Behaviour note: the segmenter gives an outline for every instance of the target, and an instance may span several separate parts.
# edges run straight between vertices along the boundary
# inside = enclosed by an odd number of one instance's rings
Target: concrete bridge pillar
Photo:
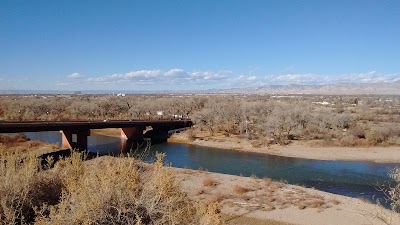
[[[121,132],[121,138],[124,139],[131,139],[135,138],[136,139],[143,138],[143,133],[145,129],[145,127],[131,127],[127,128],[120,128]]]
[[[90,136],[90,130],[76,130],[78,131],[70,130],[63,130],[59,132],[62,134],[62,147],[64,148],[77,149],[82,151],[88,149],[88,141],[87,137]],[[77,135],[76,136],[76,142],[73,141],[73,134]]]

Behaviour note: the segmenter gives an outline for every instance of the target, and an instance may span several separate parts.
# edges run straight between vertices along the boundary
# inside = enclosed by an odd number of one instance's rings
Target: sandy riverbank
[[[346,224],[376,224],[400,224],[399,214],[392,213],[375,205],[362,200],[328,193],[298,186],[272,182],[268,179],[259,179],[197,171],[178,169],[182,170],[177,176],[182,185],[183,190],[196,200],[218,199],[221,203],[223,213],[245,218],[267,219],[279,221],[290,224],[312,225],[323,224],[327,225]],[[168,141],[249,152],[253,152],[291,157],[297,157],[310,159],[388,162],[400,163],[400,148],[392,147],[388,148],[378,147],[360,148],[340,147],[311,147],[303,145],[275,146],[256,148],[245,140],[224,138],[216,139],[197,139],[193,141],[188,140],[184,135],[175,135]],[[385,223],[382,219],[393,220]],[[246,192],[240,191],[243,187]],[[184,173],[191,174],[188,176]]]
[[[261,179],[254,177],[244,177],[215,173],[199,170],[195,170],[169,167],[166,169],[173,174],[182,191],[188,195],[194,201],[206,203],[211,201],[215,201],[219,202],[221,212],[224,216],[227,225],[245,224],[254,225],[264,224],[273,225],[287,225],[291,224],[304,225],[333,225],[342,224],[363,225],[367,224],[384,225],[380,218],[391,219],[393,224],[400,224],[400,220],[399,215],[362,200],[328,193],[299,186],[282,183],[273,181],[267,178]],[[111,159],[110,155],[86,162],[90,165]],[[151,169],[152,165],[139,162],[144,170]]]
[[[232,138],[227,137],[205,138],[197,139],[190,141],[185,134],[176,134],[167,141],[174,142],[183,143],[216,148],[220,148],[246,152],[252,152],[276,155],[288,157],[293,157],[309,159],[326,160],[358,161],[367,161],[383,163],[400,163],[400,147],[314,147],[304,144],[291,144],[286,146],[274,145],[262,147],[255,147],[248,141],[244,139]]]
[[[290,224],[309,225],[318,225],[322,224],[326,225],[349,224],[356,225],[373,224],[377,225],[384,224],[378,217],[384,214],[384,218],[393,218],[393,224],[400,224],[400,219],[398,214],[391,214],[389,211],[359,199],[356,199],[292,185],[272,181],[269,179],[261,179],[221,174],[195,170],[171,168],[175,172],[177,180],[181,185],[183,191],[187,193],[193,199],[197,201],[203,201],[216,200],[220,202],[221,209],[223,214],[233,215],[233,218],[253,218],[263,220],[275,220]]]

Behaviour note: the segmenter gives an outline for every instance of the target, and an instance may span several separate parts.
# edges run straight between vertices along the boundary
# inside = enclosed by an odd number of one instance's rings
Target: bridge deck
[[[143,127],[149,126],[156,127],[164,127],[171,130],[181,128],[188,127],[192,125],[192,120],[110,120],[104,121],[25,121],[21,122],[9,121],[0,121],[0,133],[8,133],[31,132],[48,131],[71,130],[88,130],[92,129],[115,128]]]

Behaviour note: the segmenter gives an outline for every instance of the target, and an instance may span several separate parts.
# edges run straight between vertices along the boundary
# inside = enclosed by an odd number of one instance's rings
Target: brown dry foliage
[[[24,134],[16,134],[10,135],[0,134],[0,143],[8,147],[12,146],[17,145],[22,142],[25,142],[29,140]]]
[[[248,192],[249,190],[250,192],[250,189],[243,187],[239,185],[235,185],[233,189],[235,193],[239,194],[243,194]]]
[[[205,178],[203,181],[203,185],[207,187],[212,187],[217,185],[217,182],[213,179],[209,177]]]
[[[191,118],[196,125],[188,132],[188,139],[196,139],[205,133],[210,136],[222,135],[227,137],[234,136],[246,139],[256,147],[274,144],[286,145],[298,140],[322,140],[324,145],[349,146],[400,146],[400,131],[397,127],[400,123],[400,98],[396,96],[319,96],[315,95],[291,96],[268,96],[252,95],[214,95],[194,96],[189,94],[180,96],[166,95],[128,95],[123,97],[99,95],[53,96],[0,96],[1,107],[0,120],[47,120],[64,121],[68,120],[141,119],[165,119],[182,118]],[[392,123],[394,129],[380,129]],[[157,115],[157,111],[164,111],[162,116]],[[318,104],[325,101],[324,105]]]
[[[145,167],[137,160],[130,158],[108,158],[104,161],[100,158],[88,163],[82,162],[80,154],[75,153],[69,158],[60,160],[53,169],[41,170],[37,159],[33,157],[20,159],[15,155],[3,155],[0,159],[0,224],[37,224],[41,225],[50,224],[200,224],[209,225],[222,223],[216,203],[212,203],[203,207],[190,199],[182,192],[172,173],[163,166],[163,156],[159,154],[157,162],[151,167]]]

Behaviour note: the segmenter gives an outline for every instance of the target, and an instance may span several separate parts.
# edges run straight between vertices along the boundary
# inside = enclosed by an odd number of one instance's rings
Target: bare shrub
[[[396,137],[398,136],[394,137],[389,137],[386,142],[388,142],[386,143],[390,146],[400,146],[400,137]]]
[[[85,224],[89,223],[106,224],[159,224],[170,223],[174,224],[193,223],[200,218],[194,206],[186,196],[180,192],[179,187],[175,181],[174,176],[163,167],[163,157],[158,154],[158,159],[152,170],[142,175],[135,165],[136,161],[128,158],[120,159],[111,159],[102,165],[91,169],[84,169],[82,173],[76,173],[82,169],[79,162],[74,163],[75,159],[68,160],[67,165],[72,165],[72,169],[64,168],[71,178],[66,178],[66,189],[63,193],[61,202],[57,205],[50,208],[50,215],[47,217],[42,217],[37,220],[43,224]]]
[[[286,103],[277,103],[270,106],[273,108],[271,112],[267,117],[267,120],[265,126],[267,131],[278,144],[285,145],[295,138],[295,130],[299,128],[304,129],[308,121],[308,108],[300,103],[294,104],[294,105]]]
[[[361,127],[355,126],[357,127],[353,127],[351,130],[352,133],[354,137],[356,137],[360,139],[364,139],[366,138],[366,134],[365,129],[359,128]]]
[[[387,138],[381,131],[381,129],[376,129],[369,131],[367,134],[367,138],[370,144],[373,145],[378,145],[383,143]]]
[[[224,223],[220,213],[219,205],[217,201],[212,202],[208,203],[206,208],[201,211],[203,212],[201,212],[204,216],[200,219],[199,224],[202,225],[222,225],[226,224]],[[189,223],[185,223],[183,224],[187,224]]]
[[[396,168],[391,171],[389,175],[393,180],[396,183],[391,187],[390,188],[388,193],[389,195],[391,209],[395,212],[400,213],[400,169],[398,168]]]
[[[357,144],[357,142],[355,140],[353,136],[348,135],[343,137],[339,140],[339,146],[349,147],[356,146]]]
[[[1,143],[7,146],[11,146],[17,144],[21,142],[25,142],[29,140],[26,136],[27,135],[21,134],[16,134],[10,135],[0,134],[0,143]]]
[[[18,158],[14,155],[5,155],[0,157],[0,221],[4,224],[38,224],[42,225],[49,224],[201,224],[208,225],[221,223],[218,206],[214,203],[203,206],[190,200],[180,189],[173,173],[163,166],[163,156],[158,154],[156,163],[152,166],[147,168],[140,166],[141,162],[130,158],[117,158],[97,159],[92,163],[83,163],[81,154],[74,153],[71,157],[59,161],[52,170],[41,171],[37,158]]]
[[[337,127],[337,128],[342,129],[347,129],[351,127],[353,123],[353,119],[349,114],[345,113],[339,115],[337,115],[334,122]]]
[[[41,171],[38,160],[34,157],[24,158],[20,158],[15,155],[2,155],[0,159],[0,220],[5,224],[21,224],[32,223],[35,218],[35,208],[39,208],[46,204],[50,205],[57,204],[61,196],[61,192],[63,185],[58,175],[53,172],[47,172]]]
[[[217,182],[211,178],[209,177],[208,177],[204,179],[203,182],[203,186],[212,187],[217,185]]]
[[[249,192],[250,190],[250,189],[243,187],[239,185],[235,185],[233,189],[235,193],[239,194],[243,194]]]
[[[398,139],[400,136],[400,129],[396,127],[384,127],[382,128],[377,128],[372,130],[368,133],[367,134],[367,138],[371,145],[397,145],[398,143]]]
[[[385,194],[386,198],[387,199],[378,199],[377,202],[378,206],[381,206],[381,201],[385,201],[390,203],[390,210],[389,212],[384,210],[378,210],[375,212],[368,212],[366,213],[370,214],[384,223],[390,225],[394,224],[393,218],[397,217],[400,212],[400,168],[394,168],[389,174],[389,176],[392,180],[392,184],[387,187],[389,188],[384,188],[383,186],[380,190]]]

